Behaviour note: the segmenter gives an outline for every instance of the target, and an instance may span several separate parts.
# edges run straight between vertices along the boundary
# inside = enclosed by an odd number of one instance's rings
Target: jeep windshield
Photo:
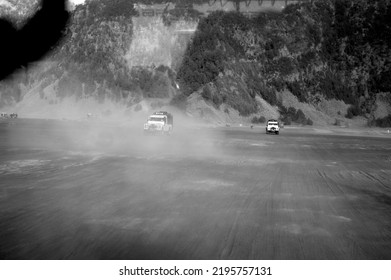
[[[269,122],[268,125],[278,125],[278,122]]]
[[[151,117],[147,120],[149,121],[160,122],[164,122],[164,118],[155,117]]]

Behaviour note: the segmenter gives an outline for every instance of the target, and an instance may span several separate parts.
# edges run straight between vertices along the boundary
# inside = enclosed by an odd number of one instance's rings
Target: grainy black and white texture
[[[15,23],[5,18],[0,18],[0,36],[1,40],[0,49],[1,60],[0,73],[0,80],[6,78],[11,74],[41,59],[51,50],[56,47],[62,37],[69,17],[69,13],[66,9],[66,0],[42,0],[42,4],[36,13],[26,20],[22,27],[16,28]]]
[[[240,3],[278,3],[281,7],[286,1],[236,1],[235,11],[204,14],[179,0],[171,12],[157,18],[154,10],[139,11],[127,0],[91,0],[69,12],[65,10],[64,1],[45,0],[24,24],[13,24],[4,18],[0,22],[0,79],[5,78],[0,84],[0,259],[336,259],[391,259],[391,144],[389,131],[369,126],[389,127],[391,123],[391,32],[391,0],[333,0],[301,1],[277,12],[264,11],[253,18],[242,12]],[[171,136],[142,135],[143,124],[148,114],[159,110],[169,110],[174,116],[174,130]],[[286,124],[279,135],[266,135],[263,123],[272,117]],[[229,1],[196,0],[210,10],[211,1],[221,6]]]
[[[177,131],[168,137],[152,136],[146,138],[136,129],[106,128],[72,122],[17,120],[11,127],[0,122],[0,254],[2,259],[391,259],[391,253],[391,143],[389,135],[381,134],[347,133],[339,129],[284,128],[279,135],[266,135],[263,128],[189,129],[176,127]]]

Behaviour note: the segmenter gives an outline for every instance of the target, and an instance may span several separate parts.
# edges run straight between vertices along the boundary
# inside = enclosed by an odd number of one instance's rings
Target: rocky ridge
[[[216,12],[197,21],[180,18],[180,23],[168,24],[162,19],[141,19],[129,1],[90,1],[78,6],[72,13],[72,20],[62,46],[48,57],[46,61],[15,75],[12,80],[0,82],[0,107],[15,107],[21,109],[28,99],[30,111],[34,110],[34,100],[40,100],[49,106],[57,106],[69,101],[97,104],[117,104],[121,110],[128,112],[147,111],[167,106],[176,106],[192,115],[212,120],[249,122],[255,117],[280,118],[286,122],[295,122],[298,109],[306,116],[300,119],[307,125],[309,119],[317,124],[349,123],[356,118],[365,119],[371,124],[389,116],[390,68],[390,25],[387,20],[391,10],[390,0],[369,1],[331,0],[290,5],[280,13],[263,13],[252,20],[236,12]],[[196,29],[194,35],[175,32],[180,29]],[[142,45],[151,47],[145,52],[140,49]],[[289,107],[295,108],[295,114],[289,114]],[[31,2],[19,0],[23,5]]]

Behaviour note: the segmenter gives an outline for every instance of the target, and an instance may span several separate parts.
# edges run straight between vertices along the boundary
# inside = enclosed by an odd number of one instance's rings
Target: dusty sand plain
[[[0,259],[336,259],[391,259],[391,137],[380,130],[369,131],[317,128],[286,127],[277,135],[266,135],[263,127],[206,128],[177,125],[172,136],[143,136],[141,126],[120,126],[102,125],[86,122],[17,119],[12,122],[0,121]]]

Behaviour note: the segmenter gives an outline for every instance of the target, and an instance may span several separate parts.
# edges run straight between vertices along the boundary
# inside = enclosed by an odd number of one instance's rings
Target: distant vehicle
[[[18,118],[18,114],[14,113],[12,113],[11,115],[10,113],[10,118],[14,118],[14,119]]]
[[[167,134],[167,135],[171,134],[171,133],[173,129],[173,116],[169,113],[164,111],[160,111],[152,114],[147,120],[147,121],[144,125],[144,133],[147,134],[152,133],[163,134]]]
[[[86,117],[87,115],[87,119],[91,120],[92,119],[96,119],[97,116],[96,115],[91,113],[87,113]]]
[[[2,112],[1,114],[0,112],[0,118],[9,118],[9,115],[6,113]]]
[[[271,133],[279,134],[280,126],[279,127],[279,122],[277,120],[271,119],[272,120],[268,120],[266,126],[266,134]]]

